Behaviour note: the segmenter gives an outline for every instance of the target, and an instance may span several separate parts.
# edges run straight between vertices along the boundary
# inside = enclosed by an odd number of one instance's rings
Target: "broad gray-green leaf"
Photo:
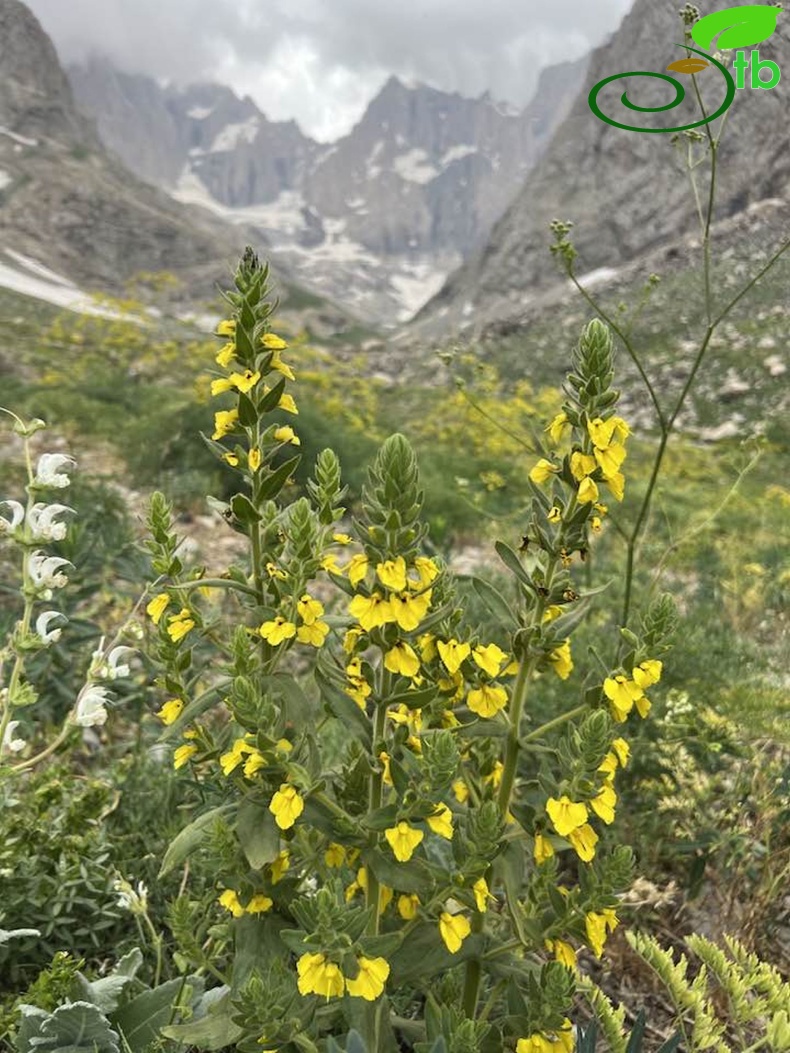
[[[119,1053],[119,1036],[111,1027],[105,1015],[94,1004],[78,1001],[58,1007],[52,1014],[39,1015],[42,1011],[30,1006],[21,1006],[23,1022],[17,1042],[19,1053]],[[24,1026],[25,1022],[32,1025],[28,1030]]]
[[[233,804],[216,807],[205,813],[196,819],[181,831],[170,844],[165,854],[158,876],[160,878],[164,876],[177,866],[203,842],[213,821],[237,807]]]
[[[274,816],[266,804],[261,801],[248,798],[240,804],[236,828],[236,832],[247,860],[253,869],[258,870],[277,859],[280,849],[280,835]]]
[[[692,26],[691,35],[700,48],[710,51],[714,40],[717,36],[716,49],[721,50],[751,47],[768,40],[776,29],[777,16],[779,11],[777,7],[762,5],[740,5],[711,13],[701,18]]]
[[[144,991],[119,1009],[112,1016],[112,1023],[122,1034],[132,1053],[144,1053],[145,1049],[158,1037],[159,1029],[167,1025],[171,1018],[173,1003],[178,996],[182,983],[181,978],[175,978],[151,990]]]

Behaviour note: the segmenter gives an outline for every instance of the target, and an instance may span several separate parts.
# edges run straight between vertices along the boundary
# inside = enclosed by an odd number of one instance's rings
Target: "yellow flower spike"
[[[416,917],[420,903],[419,897],[416,893],[408,895],[404,894],[399,896],[397,904],[397,909],[400,916],[405,920],[411,920]]]
[[[453,638],[446,642],[441,641],[437,641],[437,648],[443,664],[447,670],[451,675],[456,673],[460,668],[463,662],[471,653],[471,647],[469,643],[461,643]]]
[[[173,642],[177,643],[182,639],[194,628],[196,623],[191,617],[190,612],[188,608],[184,608],[176,615],[172,615],[168,619],[167,633]]]
[[[508,697],[507,692],[502,686],[485,684],[480,687],[469,691],[467,698],[467,706],[472,712],[485,719],[489,719],[493,717],[507,705]]]
[[[425,617],[430,606],[431,598],[431,590],[417,596],[412,596],[405,594],[391,596],[389,600],[389,607],[391,616],[389,620],[396,622],[401,629],[407,632],[414,631]]]
[[[250,900],[245,909],[248,914],[258,914],[267,912],[273,905],[273,900],[269,897],[263,894],[256,894]]]
[[[406,588],[406,565],[403,556],[399,556],[394,560],[388,560],[377,565],[376,570],[377,577],[385,587],[394,592],[403,592]]]
[[[463,940],[471,933],[471,925],[468,919],[462,915],[453,915],[445,911],[440,914],[439,929],[442,940],[450,953],[455,954],[461,947]]]
[[[179,717],[184,707],[184,703],[182,699],[177,698],[167,701],[155,715],[167,726],[173,724]]]
[[[577,499],[580,504],[587,504],[592,503],[598,500],[599,494],[597,484],[590,477],[585,477],[581,482],[577,494]]]
[[[271,883],[274,885],[280,881],[290,866],[290,854],[288,850],[284,849],[279,854],[277,858],[270,864],[271,878]]]
[[[177,770],[185,765],[192,756],[198,752],[198,747],[193,744],[185,744],[174,750],[174,768]]]
[[[356,978],[352,979],[346,978],[345,983],[347,993],[352,997],[359,997],[369,1001],[374,1001],[380,997],[384,990],[386,981],[390,972],[390,967],[384,958],[380,957],[372,959],[364,957],[357,958],[358,974]]]
[[[297,630],[296,638],[298,642],[310,645],[316,648],[322,647],[330,630],[329,626],[326,622],[318,621],[312,624],[300,626]]]
[[[290,829],[304,810],[304,801],[293,786],[286,783],[280,785],[280,790],[275,793],[269,806],[270,812],[274,815],[277,826],[283,830]]]
[[[537,485],[545,483],[553,474],[558,473],[560,469],[550,461],[542,457],[533,467],[529,473],[529,479]]]
[[[593,515],[590,519],[590,525],[593,532],[597,534],[601,532],[602,526],[601,517]]]
[[[498,675],[503,663],[507,661],[508,656],[496,644],[492,643],[484,647],[481,644],[474,648],[472,655],[473,661],[486,673],[493,678]]]
[[[318,600],[305,593],[301,597],[297,604],[297,612],[301,618],[305,625],[313,625],[324,613],[324,605]]]
[[[554,670],[560,678],[564,680],[568,678],[574,666],[571,655],[570,640],[568,639],[559,647],[550,652],[548,658],[552,662]]]
[[[394,647],[387,652],[384,658],[384,665],[387,670],[393,673],[412,678],[418,674],[420,666],[419,658],[411,646],[404,641],[399,641]]]
[[[393,621],[393,616],[392,608],[389,601],[384,600],[380,593],[375,592],[369,597],[358,595],[353,598],[348,608],[349,612],[359,623],[362,629],[368,631]]]
[[[346,572],[350,583],[354,588],[364,579],[367,573],[369,562],[367,556],[363,554],[355,554],[351,559],[346,568]]]
[[[231,889],[227,889],[217,898],[220,905],[231,912],[232,916],[236,918],[243,916],[245,910],[240,903],[236,892]]]
[[[258,630],[261,637],[271,645],[276,646],[286,640],[295,636],[297,632],[296,626],[278,614],[274,620],[263,623]]]
[[[663,663],[659,660],[646,660],[634,668],[632,674],[633,679],[640,688],[644,689],[651,686],[660,680]]]
[[[268,350],[282,350],[288,347],[287,342],[281,337],[273,333],[264,333],[261,339],[261,344]]]
[[[167,592],[156,596],[149,602],[146,608],[146,612],[155,624],[158,625],[164,612],[170,603],[170,598]]]
[[[615,813],[615,807],[617,800],[617,795],[614,789],[609,785],[605,785],[596,796],[589,801],[590,806],[599,818],[608,825],[614,821]]]
[[[238,419],[238,409],[232,409],[228,411],[219,411],[214,414],[214,432],[212,435],[212,440],[218,440],[233,431],[236,426]]]
[[[277,407],[295,415],[298,415],[298,410],[295,402],[293,398],[290,394],[286,393],[281,396]]]
[[[541,865],[555,855],[554,849],[549,839],[541,833],[535,834],[534,853],[534,859],[537,865]]]
[[[564,794],[560,799],[548,798],[546,810],[558,834],[564,837],[587,822],[588,812],[586,804],[572,801]]]
[[[444,710],[442,713],[442,727],[445,729],[451,729],[460,726],[460,721],[451,710]]]
[[[330,843],[325,851],[324,858],[326,865],[331,868],[338,868],[343,865],[346,857],[346,851],[343,846],[335,843]]]
[[[623,675],[618,675],[613,678],[606,678],[603,685],[604,693],[611,703],[611,710],[615,720],[621,723],[625,720],[633,707],[634,702],[643,695],[642,689],[633,680],[629,680]]]
[[[399,821],[396,826],[385,830],[385,836],[398,862],[406,862],[410,860],[416,848],[422,841],[424,837],[423,832],[412,827],[405,821]]]
[[[257,472],[261,463],[261,452],[258,447],[254,447],[249,451],[248,458],[248,466],[251,472]]]
[[[297,446],[301,445],[301,440],[290,426],[283,426],[276,429],[274,433],[274,439],[278,442],[291,444]]]
[[[451,788],[458,802],[462,804],[465,803],[469,796],[469,789],[465,782],[461,779],[456,779],[452,784]]]
[[[561,443],[564,432],[570,427],[570,423],[566,413],[563,411],[556,415],[544,430],[548,432],[552,443],[556,446]]]
[[[485,912],[488,899],[495,900],[495,897],[491,894],[486,881],[484,877],[481,877],[473,884],[472,888],[478,912]]]
[[[222,459],[229,465],[233,467],[237,467],[239,463],[239,458],[236,454],[231,452],[228,452],[222,455]]]
[[[215,358],[215,362],[222,368],[228,368],[234,357],[236,352],[235,342],[229,342],[222,347]]]
[[[589,862],[594,858],[595,852],[595,845],[599,839],[597,834],[589,823],[585,824],[569,832],[567,837],[580,859],[585,862]]]
[[[442,803],[437,808],[434,814],[425,819],[432,832],[448,840],[452,840],[453,836],[452,813],[450,809],[446,804]]]

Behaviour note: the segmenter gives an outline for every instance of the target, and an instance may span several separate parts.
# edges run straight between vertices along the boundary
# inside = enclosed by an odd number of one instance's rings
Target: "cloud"
[[[93,52],[103,53],[124,70],[185,83],[214,79],[252,96],[267,115],[275,119],[295,118],[307,132],[323,139],[334,138],[348,130],[389,74],[421,81],[442,89],[476,97],[487,90],[497,99],[524,106],[533,94],[540,67],[584,54],[616,29],[631,0],[434,0],[124,0],[27,0],[66,61],[82,61]]]

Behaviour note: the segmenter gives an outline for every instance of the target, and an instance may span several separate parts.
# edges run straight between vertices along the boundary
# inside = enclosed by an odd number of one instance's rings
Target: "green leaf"
[[[472,934],[464,940],[459,951],[452,955],[446,948],[441,938],[437,922],[425,922],[417,925],[410,933],[408,938],[390,959],[391,977],[388,986],[396,987],[405,983],[416,983],[446,971],[480,954],[484,945],[482,934]]]
[[[646,1022],[644,1008],[640,1008],[626,1048],[626,1053],[642,1053],[642,1047]]]
[[[273,499],[280,491],[290,476],[296,469],[301,459],[301,455],[297,455],[284,463],[263,481],[259,490],[259,499],[264,500]]]
[[[315,715],[314,706],[292,675],[281,672],[262,678],[261,688],[265,691],[269,690],[283,701],[286,718],[297,727],[302,727],[313,721]]]
[[[383,957],[388,959],[400,946],[403,941],[400,933],[392,933],[378,936],[362,936],[359,941],[361,953],[368,957]]]
[[[163,877],[190,855],[205,839],[209,828],[215,819],[236,809],[236,804],[227,804],[212,809],[200,816],[179,832],[167,849],[158,876]]]
[[[106,1017],[97,1006],[87,1002],[75,1001],[59,1007],[51,1014],[25,1004],[19,1007],[24,1019],[17,1040],[18,1053],[93,1053],[119,1053],[119,1036],[111,1027]]]
[[[259,403],[259,412],[261,416],[275,408],[279,402],[285,388],[286,378],[282,377],[272,389]]]
[[[691,36],[700,48],[710,52],[714,38],[718,35],[716,50],[725,50],[752,47],[769,39],[775,30],[779,11],[777,7],[762,5],[739,5],[709,14],[699,19],[691,28]]]
[[[258,415],[251,399],[243,393],[239,393],[238,400],[239,423],[245,427],[255,427]]]
[[[151,990],[144,991],[111,1015],[112,1022],[122,1034],[133,1053],[143,1053],[146,1049],[157,1037],[160,1028],[166,1025],[170,1019],[174,1001],[177,997],[182,983],[181,978],[175,978]],[[202,984],[202,979],[193,976],[190,981]]]
[[[213,1002],[208,1012],[201,1018],[184,1024],[165,1026],[160,1029],[160,1034],[181,1043],[193,1045],[199,1050],[212,1051],[219,1050],[226,1046],[231,1046],[244,1035],[243,1029],[234,1024],[230,1015],[229,994],[226,988],[224,994]]]
[[[400,862],[378,850],[368,848],[362,852],[361,859],[364,865],[370,868],[380,883],[407,893],[416,893],[423,896],[429,892],[432,884],[430,871],[422,861],[414,859],[407,862]],[[390,852],[389,845],[386,852]]]
[[[320,666],[315,666],[314,675],[323,699],[328,706],[332,714],[348,727],[353,728],[365,744],[370,748],[372,735],[370,723],[366,715],[349,696],[335,685]]]
[[[236,826],[236,832],[247,860],[254,870],[260,870],[265,865],[273,862],[279,856],[280,844],[279,830],[273,815],[266,804],[249,796],[240,804]]]
[[[139,948],[135,948],[123,957],[110,975],[91,982],[80,972],[76,972],[74,1000],[88,1001],[97,1006],[103,1013],[108,1014],[115,1010],[125,987],[134,977],[143,962],[143,957]]]
[[[470,575],[468,579],[478,597],[494,617],[499,621],[517,628],[520,624],[510,606],[497,589],[485,580]]]
[[[534,586],[529,576],[525,570],[516,552],[502,541],[496,541],[495,548],[502,561],[516,576],[525,585],[534,593]]]
[[[240,522],[247,525],[256,523],[260,521],[261,517],[249,498],[244,494],[238,493],[231,498],[230,505],[232,512]]]

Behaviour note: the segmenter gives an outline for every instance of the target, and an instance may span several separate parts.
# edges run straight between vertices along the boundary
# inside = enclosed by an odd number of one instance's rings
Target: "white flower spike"
[[[72,508],[60,504],[48,505],[37,503],[31,509],[28,515],[28,524],[32,532],[34,541],[56,541],[63,540],[66,535],[67,527],[66,523],[54,522],[55,518],[65,512],[75,512]]]
[[[35,589],[45,590],[44,594],[45,598],[50,598],[52,588],[63,588],[68,582],[66,576],[59,572],[61,567],[73,565],[67,560],[57,557],[47,555],[40,551],[35,551],[30,556],[28,564],[28,572]]]
[[[74,722],[83,727],[90,727],[103,725],[106,721],[108,716],[105,706],[110,700],[108,689],[95,685],[84,688],[78,699]]]
[[[40,455],[37,467],[36,475],[33,482],[33,486],[58,489],[70,486],[70,478],[60,470],[67,465],[74,466],[76,462],[73,457],[61,454],[48,454]]]

